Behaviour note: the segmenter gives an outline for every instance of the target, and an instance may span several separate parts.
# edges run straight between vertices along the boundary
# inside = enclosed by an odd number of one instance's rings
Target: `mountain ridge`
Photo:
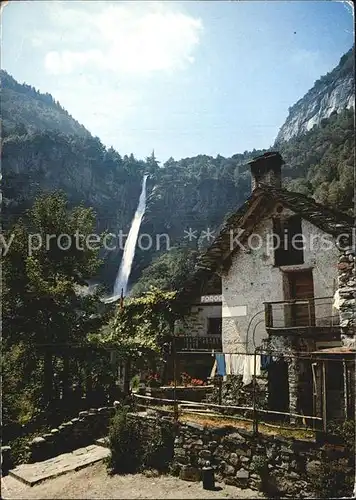
[[[288,117],[280,129],[275,140],[274,147],[278,147],[281,143],[289,140],[293,137],[298,136],[309,131],[316,125],[320,125],[322,120],[328,118],[334,111],[339,112],[345,109],[355,108],[355,82],[354,78],[355,62],[355,49],[353,46],[349,51],[342,56],[337,66],[330,72],[318,79],[310,90],[289,109]]]

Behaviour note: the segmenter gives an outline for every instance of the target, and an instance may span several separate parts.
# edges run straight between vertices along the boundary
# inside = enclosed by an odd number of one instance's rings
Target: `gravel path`
[[[238,488],[222,484],[220,489],[216,491],[203,490],[202,483],[194,483],[181,480],[175,477],[169,476],[148,477],[144,474],[107,476],[106,467],[103,463],[97,463],[84,469],[51,479],[30,487],[9,476],[1,479],[1,498],[6,499],[82,499],[215,499],[264,498],[258,492],[248,489],[242,490]]]

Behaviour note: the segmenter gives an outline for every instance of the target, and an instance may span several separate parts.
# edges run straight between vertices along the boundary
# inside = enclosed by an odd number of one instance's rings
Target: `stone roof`
[[[231,254],[230,243],[230,232],[241,228],[245,230],[244,237],[248,236],[263,214],[268,213],[279,202],[285,207],[290,209],[326,233],[336,237],[342,234],[351,235],[355,224],[352,217],[318,203],[313,199],[301,194],[270,186],[260,184],[242,206],[226,220],[218,235],[210,246],[198,259],[196,271],[179,295],[186,294],[190,295],[198,290],[201,282],[211,276]]]

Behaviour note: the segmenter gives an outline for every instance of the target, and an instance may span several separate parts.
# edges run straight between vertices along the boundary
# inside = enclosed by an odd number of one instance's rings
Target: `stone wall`
[[[174,447],[174,463],[173,467],[182,479],[200,480],[201,468],[209,463],[214,470],[216,480],[242,488],[263,489],[268,491],[272,497],[279,496],[290,498],[313,498],[313,480],[320,472],[321,463],[319,453],[326,453],[325,448],[314,441],[296,440],[274,436],[260,435],[256,438],[250,431],[228,427],[216,428],[202,426],[194,423],[179,424]],[[327,456],[333,458],[348,457],[347,450],[341,448],[328,452]]]
[[[212,380],[213,384],[213,389],[210,394],[207,395],[206,402],[217,404],[219,404],[221,398],[221,404],[229,406],[245,406],[252,407],[253,385],[244,386],[242,380],[242,376],[238,375],[227,375],[225,381],[218,377],[214,377]],[[267,406],[268,393],[267,380],[267,372],[262,372],[261,376],[256,378],[255,394],[258,408],[266,408]]]
[[[98,408],[97,410],[93,408],[88,411],[81,411],[76,419],[74,418],[69,421],[62,424],[43,435],[35,438],[29,442],[28,449],[30,462],[42,461],[60,454],[72,451],[78,448],[92,444],[95,439],[106,436],[108,430],[109,422],[115,411],[115,406]]]
[[[356,333],[356,305],[355,301],[356,295],[356,279],[355,256],[355,248],[346,247],[340,255],[338,266],[339,273],[338,277],[339,305],[340,323],[342,330],[343,344],[348,345],[352,344],[356,345],[355,337]]]

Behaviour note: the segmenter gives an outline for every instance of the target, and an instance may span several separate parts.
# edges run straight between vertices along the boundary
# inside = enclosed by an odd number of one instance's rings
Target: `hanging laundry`
[[[243,375],[244,369],[244,365],[245,355],[237,354],[231,354],[231,374],[234,375]]]
[[[227,375],[226,374],[225,359],[224,354],[220,353],[215,353],[216,360],[217,364],[217,374],[223,376]]]
[[[224,354],[225,360],[226,375],[230,375],[232,374],[231,367],[231,354]]]
[[[245,355],[244,367],[243,378],[243,385],[247,385],[251,383],[252,381],[252,377],[253,375],[258,376],[261,374],[261,357],[258,355]],[[256,360],[256,366],[255,363],[255,358]]]
[[[270,355],[262,354],[261,357],[261,369],[264,370],[268,369],[268,367],[273,361],[272,356]]]

